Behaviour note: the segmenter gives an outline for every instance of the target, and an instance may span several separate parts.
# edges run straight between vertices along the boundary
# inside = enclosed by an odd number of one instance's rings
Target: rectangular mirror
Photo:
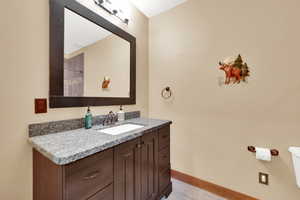
[[[95,97],[129,97],[130,85],[130,43],[118,36],[90,21],[84,18],[65,7],[65,27],[64,31],[65,35],[64,44],[64,96]],[[107,85],[104,85],[106,79]]]
[[[135,38],[126,32],[74,0],[50,0],[51,4],[50,9],[50,98],[50,108],[69,107],[95,106],[114,105],[122,105],[135,104],[135,79],[136,49]]]

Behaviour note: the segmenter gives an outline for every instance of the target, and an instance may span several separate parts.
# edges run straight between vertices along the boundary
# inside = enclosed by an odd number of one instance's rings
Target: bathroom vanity
[[[140,118],[139,116],[131,117],[127,114],[126,120],[111,127],[100,126],[103,117],[93,118],[95,126],[91,129],[83,129],[83,119],[69,120],[39,124],[29,126],[29,141],[33,147],[33,200],[158,200],[172,192],[172,185],[170,177],[170,121]],[[136,38],[132,35],[101,16],[98,11],[102,8],[93,1],[87,5],[87,1],[67,0],[50,0],[50,61],[49,108],[58,108],[96,106],[129,105],[136,104]]]
[[[33,178],[34,200],[159,200],[164,196],[168,196],[172,190],[172,185],[170,177],[170,121],[159,120],[140,118],[134,118],[121,123],[122,124],[138,124],[143,126],[142,128],[117,135],[111,135],[100,132],[105,127],[97,126],[90,130],[79,129],[47,135],[31,137],[29,142],[34,146],[33,155]]]

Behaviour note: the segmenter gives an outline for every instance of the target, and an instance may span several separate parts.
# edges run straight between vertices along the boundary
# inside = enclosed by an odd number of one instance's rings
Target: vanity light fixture
[[[123,11],[123,10],[119,9],[118,11],[116,10],[114,10],[115,14],[116,18],[117,17],[123,22],[127,24],[129,23],[129,19],[125,17],[125,15]]]
[[[103,9],[111,14],[114,14],[114,11],[112,3],[110,0],[94,0],[95,4],[102,8]]]
[[[113,4],[111,0],[94,0],[95,4],[103,9],[112,15],[116,16],[118,18],[124,23],[128,24],[129,23],[129,19],[125,17],[124,12],[124,11],[119,8],[118,8]]]

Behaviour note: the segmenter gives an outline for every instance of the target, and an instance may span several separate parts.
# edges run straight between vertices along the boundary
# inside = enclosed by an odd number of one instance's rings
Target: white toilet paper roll
[[[256,147],[256,159],[270,162],[272,158],[271,151],[270,149],[264,148],[260,148]]]

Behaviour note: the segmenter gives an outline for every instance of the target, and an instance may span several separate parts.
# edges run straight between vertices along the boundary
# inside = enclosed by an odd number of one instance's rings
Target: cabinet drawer
[[[159,131],[159,148],[160,150],[168,146],[170,146],[170,126],[166,126],[162,128]]]
[[[96,194],[88,199],[89,200],[113,200],[113,184],[112,184],[108,186],[107,187]]]
[[[83,159],[71,164],[67,165],[65,170],[66,178],[66,200],[84,200],[96,193],[113,182],[113,150],[111,149],[91,156],[87,158]]]
[[[159,191],[162,192],[163,192],[166,187],[170,184],[171,180],[171,173],[170,166],[167,167],[167,168],[159,173]]]
[[[170,147],[167,147],[163,149],[159,152],[159,162],[158,160],[159,166],[159,171],[163,170],[169,167],[170,165]]]

